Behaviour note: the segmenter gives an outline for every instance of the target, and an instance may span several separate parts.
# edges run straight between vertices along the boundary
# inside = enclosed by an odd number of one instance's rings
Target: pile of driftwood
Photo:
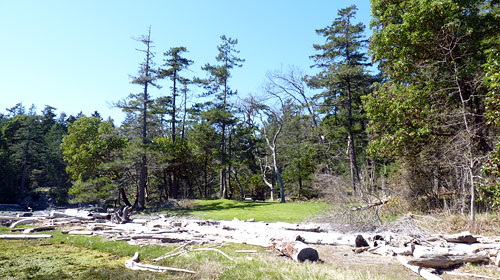
[[[500,266],[500,244],[497,238],[474,236],[468,232],[462,232],[462,233],[450,235],[437,235],[424,238],[401,237],[395,238],[389,234],[384,237],[378,234],[368,238],[368,242],[362,235],[358,235],[355,240],[355,248],[352,249],[356,253],[368,252],[374,254],[397,257],[397,260],[403,265],[426,279],[441,279],[438,274],[446,273],[454,275],[488,279],[489,277],[485,276],[453,272],[453,268],[455,268],[466,263],[494,263],[497,267]]]
[[[117,212],[107,213],[94,213],[89,211],[70,209],[63,211],[54,211],[44,216],[20,217],[8,217],[0,216],[0,223],[10,225],[12,231],[20,234],[12,234],[0,235],[0,238],[18,239],[39,238],[49,238],[50,235],[31,234],[37,232],[58,229],[67,234],[101,236],[113,241],[124,241],[136,245],[167,244],[176,243],[185,250],[172,253],[171,257],[186,252],[186,244],[190,245],[236,243],[256,245],[271,249],[280,255],[287,256],[298,262],[307,261],[316,261],[321,259],[314,245],[345,245],[352,246],[355,253],[367,253],[397,257],[402,264],[427,279],[439,279],[436,272],[450,269],[465,263],[493,263],[500,266],[500,240],[493,238],[474,236],[467,232],[453,235],[419,236],[411,236],[398,233],[386,232],[372,235],[344,234],[336,231],[328,224],[295,224],[279,222],[275,223],[256,222],[252,219],[245,221],[235,219],[231,221],[220,221],[179,218],[174,216],[158,215],[141,218],[132,218],[130,209],[124,208]],[[169,269],[140,264],[136,256],[127,262],[127,267],[134,269],[150,269],[156,272]],[[23,224],[32,224],[36,227],[24,228],[17,228]]]
[[[0,236],[0,238],[19,239],[42,238],[49,238],[51,235],[29,235],[29,233],[59,229],[65,234],[102,236],[112,241],[126,241],[130,244],[144,246],[153,244],[158,245],[175,243],[182,244],[219,244],[227,242],[257,245],[271,249],[280,255],[288,256],[296,261],[301,262],[306,260],[315,261],[319,259],[318,253],[310,244],[347,244],[351,242],[340,235],[331,234],[316,225],[304,225],[284,223],[272,223],[256,222],[252,219],[241,221],[237,219],[226,221],[183,219],[161,215],[153,217],[131,219],[130,214],[132,210],[126,207],[111,213],[93,213],[89,211],[72,209],[58,212],[54,211],[45,216],[29,217],[4,217],[0,216],[0,221],[9,222],[12,232],[20,232],[24,234],[12,234]],[[37,226],[28,228],[17,228],[23,224],[31,224]]]

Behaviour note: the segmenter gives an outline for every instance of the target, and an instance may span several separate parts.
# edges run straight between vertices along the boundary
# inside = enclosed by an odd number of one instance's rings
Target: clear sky
[[[370,10],[369,0],[346,1],[342,0],[182,0],[145,1],[107,0],[42,0],[0,0],[0,29],[2,38],[0,42],[0,113],[20,102],[28,108],[33,104],[41,111],[46,104],[57,108],[56,112],[77,115],[81,110],[86,116],[97,110],[105,119],[109,116],[119,122],[125,117],[120,110],[110,104],[124,98],[130,93],[141,91],[139,86],[130,84],[130,75],[135,75],[144,54],[135,50],[143,46],[131,38],[145,34],[151,25],[157,65],[162,63],[163,53],[171,47],[184,46],[188,49],[187,57],[196,63],[190,67],[191,75],[205,78],[205,73],[199,68],[206,63],[214,63],[221,34],[238,39],[239,56],[246,60],[243,67],[233,71],[230,85],[242,95],[259,93],[267,72],[291,65],[297,66],[307,73],[312,62],[308,57],[314,54],[313,43],[324,43],[323,38],[316,34],[315,30],[330,25],[336,16],[338,9],[355,4],[358,8],[357,18],[367,26],[365,31],[369,32]],[[163,82],[164,88],[152,92],[153,98],[166,93],[169,85]],[[193,94],[201,94],[201,89],[192,88]]]

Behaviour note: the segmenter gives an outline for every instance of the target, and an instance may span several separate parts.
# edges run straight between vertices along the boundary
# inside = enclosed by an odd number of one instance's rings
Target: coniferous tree
[[[139,38],[138,41],[144,44],[145,49],[139,50],[145,54],[144,61],[141,63],[138,76],[133,78],[132,83],[142,86],[142,92],[137,94],[130,94],[129,99],[117,103],[116,106],[123,109],[133,119],[137,119],[136,123],[140,128],[140,132],[139,137],[141,145],[140,151],[141,155],[140,159],[138,175],[138,188],[136,200],[134,204],[139,209],[145,209],[145,202],[146,190],[148,182],[148,169],[147,148],[151,142],[150,136],[148,133],[148,128],[152,117],[150,113],[150,109],[152,101],[149,90],[151,86],[158,87],[155,82],[157,79],[157,71],[154,67],[153,59],[155,54],[152,51],[151,28],[149,28],[147,35]]]
[[[236,67],[241,67],[244,60],[235,56],[240,52],[234,48],[239,41],[222,35],[221,37],[222,43],[217,47],[219,52],[216,58],[218,65],[207,64],[201,69],[207,72],[209,77],[203,80],[197,79],[198,82],[202,84],[207,91],[204,96],[214,96],[215,100],[209,104],[213,105],[205,114],[207,120],[220,129],[220,149],[219,153],[220,157],[220,197],[227,197],[227,193],[229,185],[228,180],[227,144],[227,127],[234,122],[228,98],[238,92],[230,89],[229,82],[231,75],[230,70]]]
[[[364,37],[364,25],[360,23],[353,23],[357,9],[355,5],[338,10],[338,16],[331,25],[315,31],[326,39],[325,44],[313,46],[319,53],[311,57],[315,62],[314,66],[322,70],[316,75],[308,78],[309,85],[315,88],[325,88],[324,92],[317,96],[321,103],[322,112],[325,116],[325,120],[334,120],[335,127],[329,128],[340,130],[347,146],[351,177],[354,191],[356,191],[360,181],[360,175],[358,159],[358,140],[364,133],[363,128],[363,120],[360,96],[367,94],[369,76],[366,71],[367,61],[365,50],[368,41]]]
[[[159,71],[159,78],[168,78],[172,81],[171,91],[171,95],[167,100],[170,106],[170,117],[171,127],[170,131],[172,146],[178,148],[184,147],[184,144],[177,145],[176,140],[178,132],[177,127],[177,99],[179,88],[184,89],[182,86],[188,83],[188,79],[182,77],[180,72],[193,63],[194,62],[186,58],[182,57],[182,53],[188,50],[184,47],[175,47],[164,53],[165,59],[164,67],[168,67]],[[178,176],[181,170],[171,169],[170,180],[169,178],[170,186],[169,194],[173,198],[177,198],[179,189],[179,180]]]

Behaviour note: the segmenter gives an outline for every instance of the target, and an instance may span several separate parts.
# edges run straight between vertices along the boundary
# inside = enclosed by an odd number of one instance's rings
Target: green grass
[[[192,215],[203,219],[226,220],[231,220],[235,218],[241,220],[245,220],[253,218],[257,221],[276,222],[280,221],[293,223],[296,222],[301,222],[322,214],[328,211],[330,207],[326,203],[320,202],[291,202],[283,203],[268,201],[262,202],[242,201],[238,201],[222,199],[216,200],[198,200],[194,201],[193,206],[187,209],[168,210],[166,213],[178,215]]]
[[[0,240],[0,279],[183,279],[364,279],[399,279],[403,275],[408,279],[415,279],[398,264],[382,265],[383,269],[376,266],[359,265],[352,269],[345,265],[337,262],[297,263],[288,258],[277,256],[261,248],[248,245],[236,244],[228,244],[218,248],[233,258],[234,262],[215,252],[209,251],[192,251],[176,257],[160,261],[157,265],[195,270],[197,274],[174,273],[176,272],[159,273],[127,270],[124,266],[124,262],[136,251],[140,251],[140,263],[151,263],[152,258],[165,254],[179,245],[139,247],[122,241],[112,242],[99,237],[77,236],[64,235],[54,230],[53,238],[39,241],[35,240]],[[257,254],[244,254],[235,252],[242,249],[257,249]]]

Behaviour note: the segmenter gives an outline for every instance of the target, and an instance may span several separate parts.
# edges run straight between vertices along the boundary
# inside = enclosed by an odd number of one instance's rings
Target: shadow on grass
[[[237,209],[253,208],[271,205],[277,203],[273,202],[267,202],[245,201],[221,200],[210,200],[202,202],[204,203],[196,205],[192,208],[186,209],[172,209],[167,211],[181,215],[185,215],[196,214],[197,212],[218,211]]]

